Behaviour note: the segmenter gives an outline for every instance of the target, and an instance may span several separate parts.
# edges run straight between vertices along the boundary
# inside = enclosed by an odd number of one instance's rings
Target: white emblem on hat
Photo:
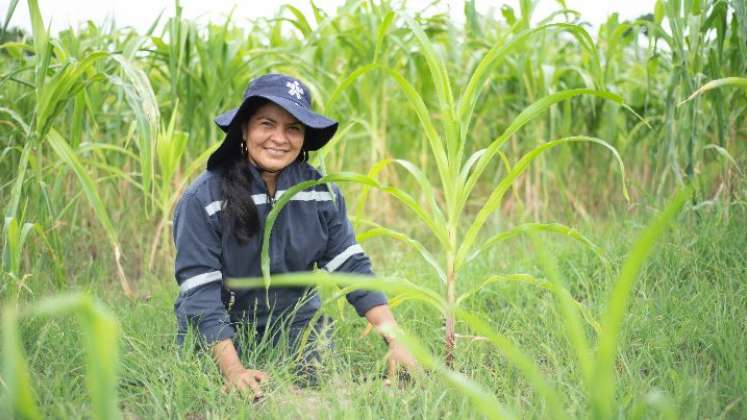
[[[286,83],[286,87],[290,88],[289,89],[288,93],[293,96],[300,100],[301,99],[304,92],[300,85],[298,81],[295,80],[291,82],[290,81]]]

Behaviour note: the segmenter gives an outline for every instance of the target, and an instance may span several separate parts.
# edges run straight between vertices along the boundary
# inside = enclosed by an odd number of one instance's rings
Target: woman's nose
[[[285,130],[281,127],[277,126],[271,131],[270,136],[270,140],[280,143],[284,143],[288,141],[288,139]]]

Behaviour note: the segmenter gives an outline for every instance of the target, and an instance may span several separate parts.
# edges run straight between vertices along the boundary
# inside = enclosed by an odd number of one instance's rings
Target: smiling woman
[[[281,287],[266,289],[230,289],[223,282],[229,278],[262,277],[260,255],[263,227],[276,198],[298,183],[321,178],[321,174],[306,162],[307,152],[319,149],[334,136],[338,123],[312,111],[308,89],[300,82],[286,75],[270,74],[255,79],[249,86],[239,107],[218,116],[215,121],[227,134],[222,144],[208,159],[208,168],[187,189],[177,205],[173,224],[176,249],[175,274],[180,291],[175,307],[178,324],[178,340],[182,345],[188,330],[193,329],[200,343],[210,346],[224,376],[226,388],[252,391],[256,399],[263,395],[259,384],[268,378],[264,372],[245,368],[239,359],[243,338],[270,336],[275,346],[286,339],[301,356],[300,373],[313,382],[316,365],[322,361],[320,350],[324,341],[326,320],[315,316],[322,303],[313,288]],[[310,271],[316,267],[332,272],[372,273],[370,260],[358,244],[347,215],[343,196],[337,187],[321,185],[294,195],[275,221],[270,249],[271,274]],[[395,323],[385,296],[379,292],[356,290],[346,296],[358,313],[379,329]],[[398,364],[414,367],[412,356],[391,337],[385,337],[389,347],[390,373]],[[306,327],[311,329],[309,346],[297,348]],[[322,319],[310,326],[312,319]]]

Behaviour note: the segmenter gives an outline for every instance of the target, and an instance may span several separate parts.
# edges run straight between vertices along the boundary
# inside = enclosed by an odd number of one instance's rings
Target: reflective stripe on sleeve
[[[222,279],[222,273],[219,271],[214,271],[197,275],[189,278],[182,282],[180,286],[180,290],[183,294],[192,289],[212,282],[217,281]]]
[[[209,216],[211,216],[217,212],[221,210],[224,202],[219,200],[220,201],[214,201],[209,204],[204,208],[208,215]]]
[[[326,271],[331,272],[336,270],[343,264],[353,255],[361,253],[365,253],[363,249],[359,244],[354,244],[345,249],[345,250],[336,256],[330,261],[324,267]]]

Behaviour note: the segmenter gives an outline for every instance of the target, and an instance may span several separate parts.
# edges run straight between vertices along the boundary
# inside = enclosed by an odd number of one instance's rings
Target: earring
[[[248,153],[247,146],[246,148],[245,138],[244,141],[241,142],[241,150],[242,156],[246,157]]]

